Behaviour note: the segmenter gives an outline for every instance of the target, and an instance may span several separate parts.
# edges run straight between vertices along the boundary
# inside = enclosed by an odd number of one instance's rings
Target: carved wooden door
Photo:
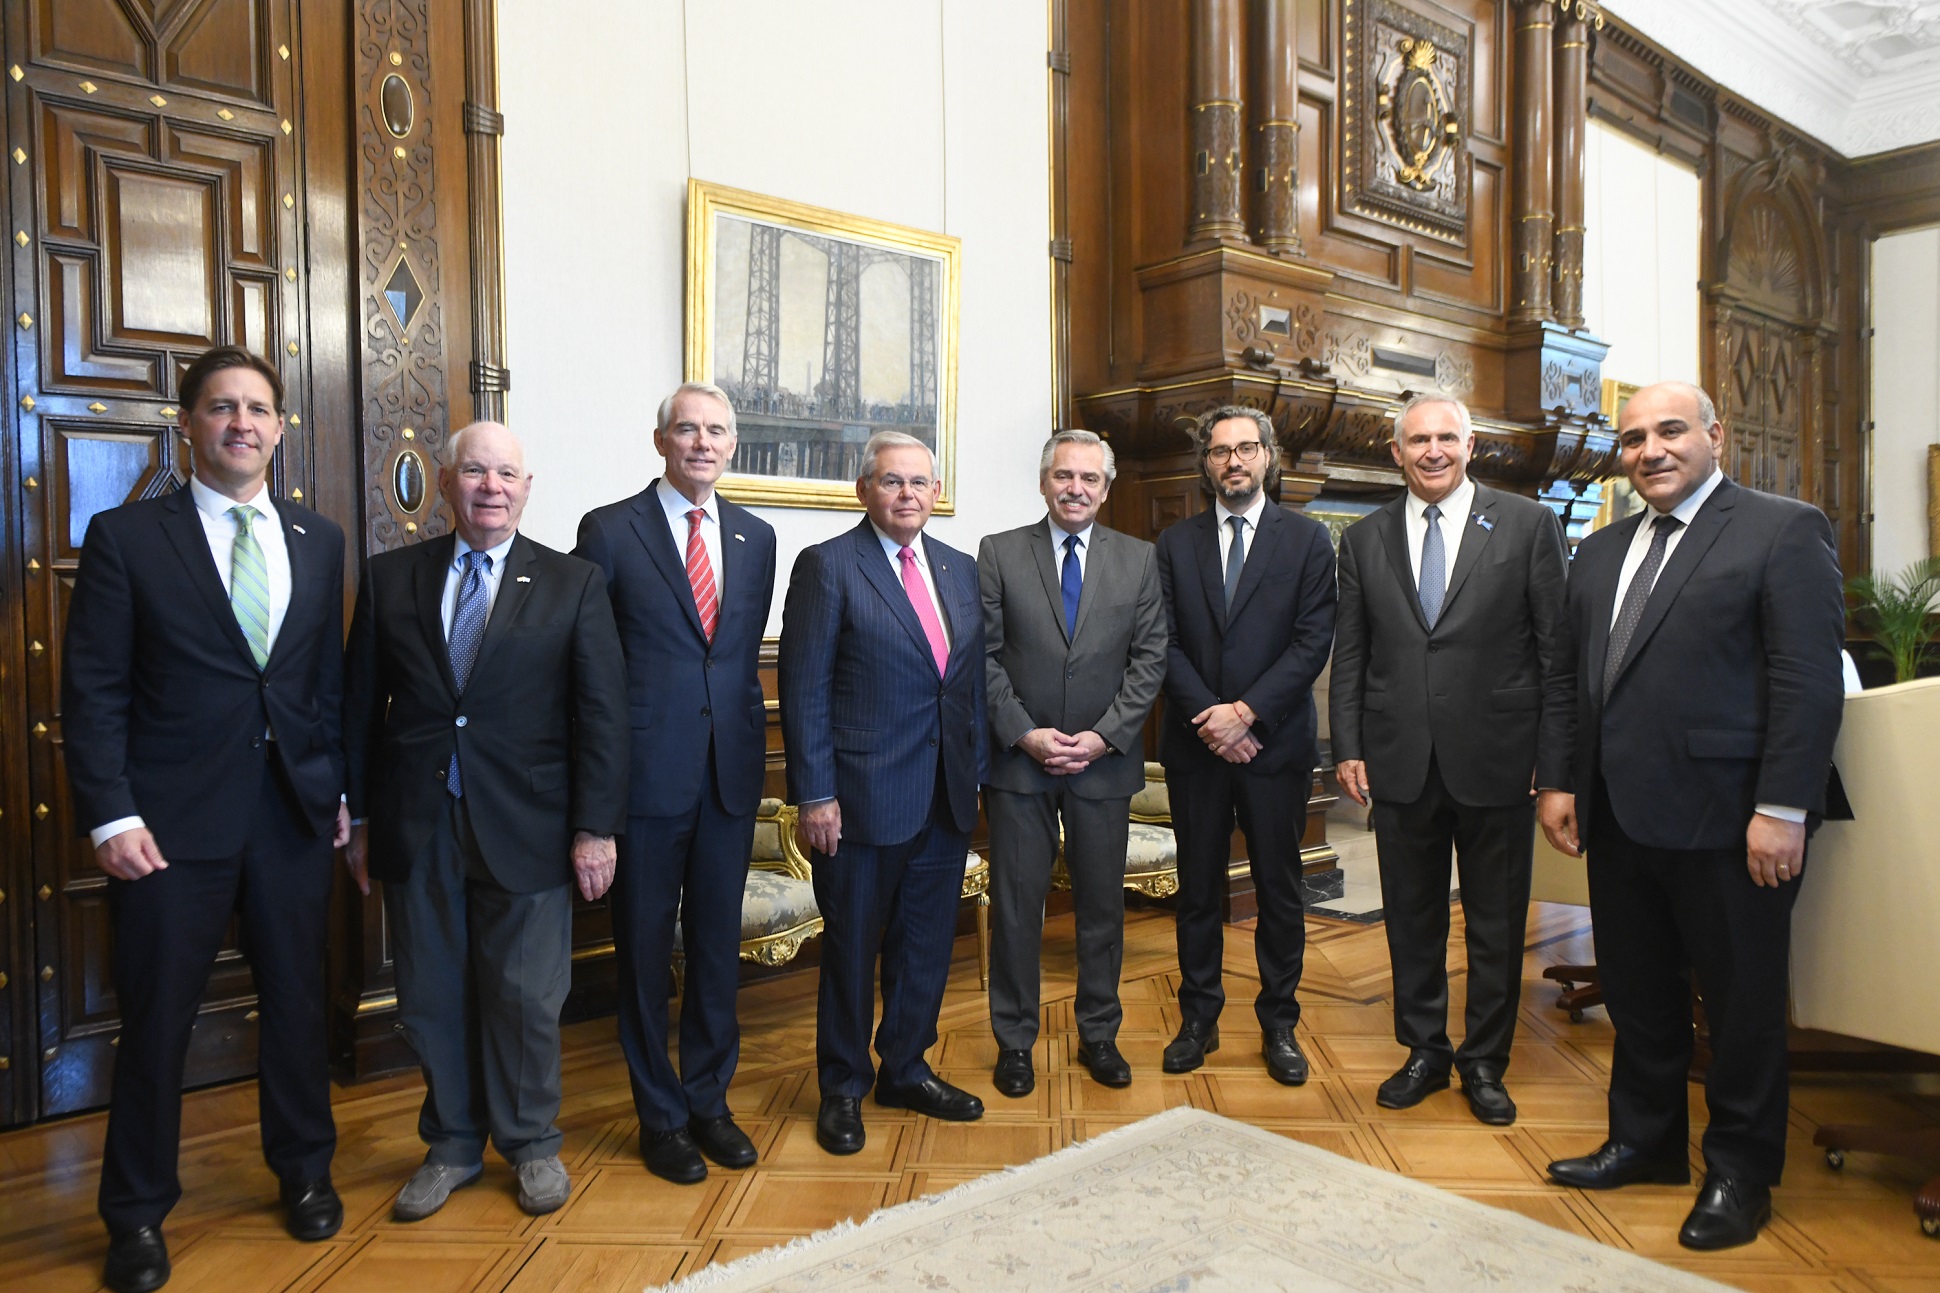
[[[1725,382],[1729,432],[1724,452],[1724,469],[1739,484],[1793,498],[1802,498],[1801,468],[1804,457],[1804,412],[1807,406],[1806,337],[1794,326],[1742,310],[1725,317],[1724,345],[1729,365]]]
[[[17,585],[27,650],[18,695],[28,730],[6,732],[14,777],[24,765],[32,821],[6,838],[29,847],[5,860],[14,985],[0,996],[11,1004],[8,1122],[85,1108],[105,1102],[117,1029],[104,879],[70,807],[62,759],[59,678],[63,620],[89,518],[105,508],[183,487],[187,454],[174,430],[180,372],[203,349],[233,340],[269,357],[283,372],[291,424],[276,465],[275,487],[296,499],[316,492],[311,436],[303,425],[315,381],[304,343],[312,326],[348,331],[343,305],[311,319],[306,265],[300,75],[294,0],[7,0],[5,19],[9,272],[5,286],[17,454],[8,483],[20,525],[7,547],[21,559]],[[190,1084],[250,1073],[256,1066],[252,984],[231,929],[207,991],[188,1059]]]

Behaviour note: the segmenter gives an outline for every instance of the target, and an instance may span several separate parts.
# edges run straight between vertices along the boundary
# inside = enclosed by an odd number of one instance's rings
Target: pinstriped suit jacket
[[[867,517],[856,528],[800,553],[787,589],[779,656],[779,685],[790,800],[800,804],[834,797],[841,806],[843,839],[870,846],[896,845],[915,836],[931,819],[940,758],[947,802],[934,808],[940,820],[967,833],[977,821],[977,789],[986,765],[984,639],[975,561],[924,534],[927,558],[936,579],[951,641],[947,672],[939,679],[926,635]]]

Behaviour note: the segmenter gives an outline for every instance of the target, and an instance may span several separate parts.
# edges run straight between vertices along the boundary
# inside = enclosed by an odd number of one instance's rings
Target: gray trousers
[[[406,1038],[419,1057],[427,1089],[419,1120],[419,1134],[429,1147],[427,1162],[464,1167],[481,1162],[487,1135],[502,1156],[513,1164],[556,1156],[564,1139],[555,1122],[561,1102],[560,1012],[570,987],[571,884],[525,894],[506,891],[492,879],[477,850],[463,801],[457,799],[405,882],[384,885],[384,901],[393,939],[399,1015]]]
[[[1071,878],[1076,928],[1077,969],[1076,1022],[1081,1042],[1114,1041],[1123,1016],[1118,991],[1123,955],[1124,881],[1129,821],[1129,797],[1088,800],[1064,790],[1028,794],[985,787],[991,854],[991,930],[990,1003],[993,1032],[1001,1049],[1029,1049],[1040,1033],[1040,964],[1045,899],[1058,846],[1060,816],[1064,827],[1064,858]]]

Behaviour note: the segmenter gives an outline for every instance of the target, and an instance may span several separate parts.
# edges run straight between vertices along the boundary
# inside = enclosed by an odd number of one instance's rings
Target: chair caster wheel
[[[1921,1229],[1926,1236],[1940,1239],[1940,1216],[1923,1216],[1920,1220]]]
[[[1842,1150],[1835,1148],[1830,1148],[1825,1151],[1825,1160],[1828,1167],[1836,1171],[1842,1169],[1845,1164],[1845,1155]]]

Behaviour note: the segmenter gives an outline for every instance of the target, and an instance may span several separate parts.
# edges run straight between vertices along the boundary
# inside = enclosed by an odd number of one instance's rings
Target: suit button
[[[705,667],[710,670],[715,668],[716,662],[714,659],[710,658],[705,661]]]
[[[251,749],[259,749],[262,747],[263,741],[259,736],[251,739]]]
[[[1432,641],[1428,645],[1428,651],[1432,653],[1437,652],[1440,648],[1440,643]]]
[[[931,748],[937,747],[938,743],[937,739],[932,738],[927,742]]]
[[[711,716],[711,707],[703,707],[700,711],[700,717],[706,718]]]
[[[461,715],[455,719],[455,725],[460,728],[465,728],[468,724],[468,717]]]

